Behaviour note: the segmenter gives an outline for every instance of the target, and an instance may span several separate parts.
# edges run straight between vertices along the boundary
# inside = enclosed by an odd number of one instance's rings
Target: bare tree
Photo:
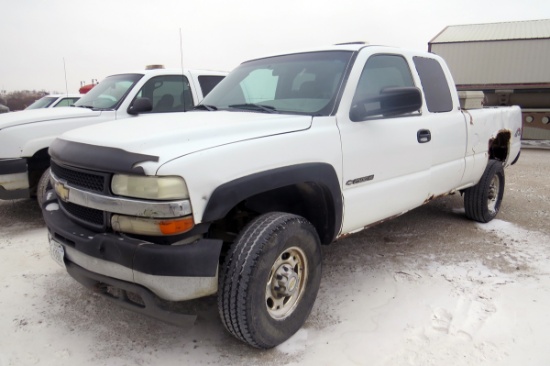
[[[24,109],[38,99],[49,93],[43,90],[39,91],[33,90],[34,91],[24,90],[22,91],[16,91],[8,93],[3,95],[4,103],[0,103],[5,105],[12,111],[16,111]]]

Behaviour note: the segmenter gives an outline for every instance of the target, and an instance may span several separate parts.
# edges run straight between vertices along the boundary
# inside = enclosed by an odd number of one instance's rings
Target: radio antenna
[[[66,69],[65,58],[63,57],[64,72],[65,80],[66,94],[68,97],[68,93],[67,76]]]
[[[183,48],[182,35],[181,28],[179,28],[180,46],[180,63],[182,71],[182,75],[183,73]]]
[[[180,46],[180,62],[182,77],[182,85],[181,104],[183,107],[183,111],[187,111],[188,106],[185,105],[185,99],[186,87],[184,70],[183,61],[183,45],[181,27],[179,28]]]

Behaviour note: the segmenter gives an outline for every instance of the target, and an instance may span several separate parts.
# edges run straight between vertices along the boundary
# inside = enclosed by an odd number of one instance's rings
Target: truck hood
[[[124,120],[113,123],[103,123],[70,131],[62,135],[61,139],[85,144],[117,148],[130,152],[158,156],[160,163],[194,152],[240,141],[303,130],[310,128],[312,121],[312,116],[269,114],[246,112],[213,111],[197,111],[181,113],[159,114]]]
[[[94,111],[88,108],[68,107],[64,108],[48,108],[28,110],[13,112],[0,115],[0,129],[27,124],[47,121],[52,120],[72,119],[77,118],[92,117],[100,115],[102,111]]]

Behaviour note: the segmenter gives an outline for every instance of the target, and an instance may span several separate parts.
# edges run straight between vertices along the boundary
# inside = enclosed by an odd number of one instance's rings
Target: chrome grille
[[[104,223],[104,212],[99,210],[94,209],[78,205],[68,202],[64,202],[60,201],[61,205],[69,215],[81,222],[85,223],[89,223],[95,226],[99,226],[103,227]]]
[[[88,172],[70,169],[58,165],[53,161],[51,161],[51,169],[55,176],[62,180],[66,181],[69,185],[93,191],[100,192],[105,192],[105,176]]]
[[[108,184],[110,174],[98,172],[81,170],[77,168],[61,166],[57,164],[52,160],[50,165],[52,172],[59,180],[66,181],[68,185],[77,188],[101,193],[105,194],[109,194]],[[104,230],[107,225],[106,220],[107,214],[103,211],[60,200],[58,201],[62,209],[69,218],[93,230]]]

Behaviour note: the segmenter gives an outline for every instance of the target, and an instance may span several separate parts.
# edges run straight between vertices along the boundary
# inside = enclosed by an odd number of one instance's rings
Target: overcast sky
[[[41,90],[66,92],[77,92],[81,82],[90,83],[92,79],[102,79],[111,74],[142,69],[148,64],[162,64],[168,67],[181,68],[180,35],[181,28],[184,67],[229,71],[245,60],[286,51],[351,41],[365,41],[371,44],[379,44],[427,50],[427,43],[448,25],[471,24],[544,19],[550,18],[550,0],[418,0],[414,1],[396,0],[232,0],[0,0],[0,90]]]

